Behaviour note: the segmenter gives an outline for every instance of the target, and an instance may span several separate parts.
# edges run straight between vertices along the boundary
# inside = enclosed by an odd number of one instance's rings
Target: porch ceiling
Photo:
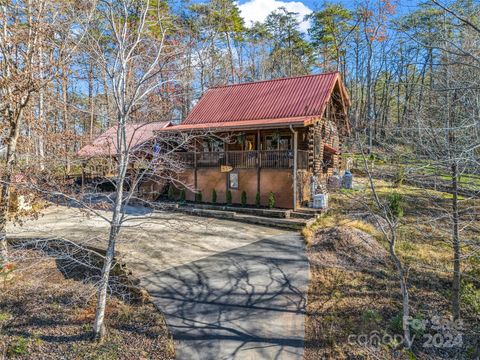
[[[309,116],[307,117],[284,118],[274,119],[248,120],[230,122],[232,121],[224,122],[193,124],[189,124],[173,126],[162,129],[162,131],[209,131],[213,132],[218,131],[242,129],[240,130],[252,130],[274,128],[287,127],[291,126],[296,127],[301,127],[308,126],[320,118]]]

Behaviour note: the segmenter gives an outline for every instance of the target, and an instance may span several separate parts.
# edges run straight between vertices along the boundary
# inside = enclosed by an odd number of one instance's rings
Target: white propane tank
[[[326,209],[328,206],[328,194],[318,194],[313,196],[313,208],[320,209]]]

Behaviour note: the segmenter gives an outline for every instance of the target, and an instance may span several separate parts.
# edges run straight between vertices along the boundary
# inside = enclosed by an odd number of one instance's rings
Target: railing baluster
[[[293,167],[294,160],[292,156],[293,150],[254,150],[252,151],[209,152],[200,152],[196,153],[190,152],[180,152],[175,154],[175,158],[183,164],[187,168],[193,168],[196,162],[197,167],[217,167],[221,165],[229,165],[235,168],[254,168],[258,166],[264,168],[281,168],[288,169]],[[308,166],[308,152],[304,150],[298,150],[297,155],[297,165],[299,169],[306,169]]]

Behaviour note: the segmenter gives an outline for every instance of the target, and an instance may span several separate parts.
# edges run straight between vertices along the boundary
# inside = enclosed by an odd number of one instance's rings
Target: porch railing
[[[284,169],[293,168],[294,164],[294,154],[293,150],[265,150],[255,151],[238,151],[216,152],[180,152],[176,154],[179,160],[188,168],[193,168],[218,167],[223,165],[235,168],[279,168]],[[298,150],[297,169],[306,169],[308,166],[308,152],[303,150]]]

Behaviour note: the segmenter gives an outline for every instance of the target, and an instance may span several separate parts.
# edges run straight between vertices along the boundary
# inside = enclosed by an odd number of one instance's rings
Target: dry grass
[[[307,245],[313,245],[314,237],[318,229],[322,229],[339,226],[343,226],[353,228],[360,230],[377,238],[381,237],[380,232],[371,224],[361,220],[357,219],[352,219],[337,213],[333,213],[332,215],[328,214],[321,215],[310,227],[306,227],[302,230],[302,234],[304,237]]]
[[[23,260],[17,263],[13,278],[2,289],[2,295],[0,299],[0,358],[27,359],[174,359],[174,348],[164,318],[152,304],[137,305],[124,303],[116,298],[109,298],[106,313],[106,319],[108,334],[106,341],[102,344],[91,342],[92,326],[95,314],[95,292],[93,286],[71,279],[66,279],[58,269],[56,262],[52,259],[41,257],[33,251],[25,251]]]
[[[308,253],[311,263],[311,281],[308,296],[308,314],[306,322],[306,359],[457,359],[472,359],[475,352],[475,340],[480,332],[480,306],[479,259],[474,257],[465,260],[463,269],[469,293],[464,296],[462,315],[466,325],[462,346],[451,349],[423,348],[422,334],[417,334],[420,341],[416,341],[412,352],[396,350],[386,345],[374,351],[364,346],[348,344],[349,334],[368,334],[372,331],[391,334],[402,333],[400,325],[401,303],[399,287],[395,272],[388,259],[384,263],[368,261],[374,254],[386,248],[376,219],[366,207],[372,204],[370,191],[364,178],[359,180],[360,187],[353,191],[343,191],[330,196],[330,212],[304,232],[308,245]],[[408,270],[412,315],[419,319],[428,319],[434,315],[450,317],[450,295],[452,264],[452,250],[449,242],[450,232],[448,219],[444,215],[449,206],[450,195],[409,186],[395,188],[388,182],[376,181],[379,198],[384,199],[393,191],[401,193],[404,198],[404,214],[399,231],[398,253]],[[467,223],[461,235],[465,238],[480,238],[473,220],[474,227]],[[363,241],[351,240],[351,236],[369,237],[377,242],[378,248],[365,247]],[[462,206],[472,206],[472,201],[465,201]],[[365,257],[366,262],[359,261],[359,256]],[[464,246],[465,253],[470,249]]]

